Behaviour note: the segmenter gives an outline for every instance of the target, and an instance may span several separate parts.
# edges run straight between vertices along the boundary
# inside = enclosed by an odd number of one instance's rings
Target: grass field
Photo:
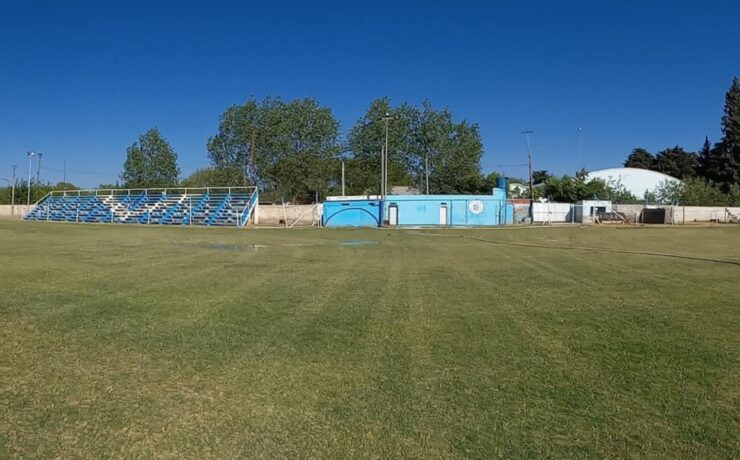
[[[514,246],[446,235],[466,235],[497,242],[544,246],[628,249],[740,261],[740,227],[682,228],[559,228],[415,231],[381,230],[257,230],[176,228],[3,222],[0,231],[0,457],[342,458],[351,457],[409,458],[572,457],[725,458],[740,457],[740,266],[707,261],[580,250]]]

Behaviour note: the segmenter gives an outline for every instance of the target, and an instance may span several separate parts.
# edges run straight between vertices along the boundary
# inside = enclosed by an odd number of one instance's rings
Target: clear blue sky
[[[693,150],[700,147],[705,134],[717,141],[724,96],[734,74],[740,76],[739,1],[617,1],[607,2],[581,1],[439,2],[254,2],[144,2],[22,1],[5,3],[0,14],[0,178],[10,175],[10,164],[18,164],[21,177],[27,173],[26,150],[33,149],[45,153],[41,180],[60,181],[63,161],[67,162],[68,180],[85,187],[116,180],[128,146],[147,128],[158,126],[178,152],[183,175],[207,164],[205,142],[217,129],[218,116],[229,106],[255,96],[278,95],[286,99],[310,96],[331,107],[345,132],[364,112],[373,97],[389,96],[394,103],[430,101],[437,107],[449,107],[456,117],[479,123],[485,147],[484,171],[502,170],[511,175],[525,176],[525,168],[499,166],[525,163],[524,129],[532,129],[535,168],[570,174],[578,167],[577,128],[583,128],[583,163],[588,169],[620,165],[632,147],[643,146],[653,151],[677,144]]]

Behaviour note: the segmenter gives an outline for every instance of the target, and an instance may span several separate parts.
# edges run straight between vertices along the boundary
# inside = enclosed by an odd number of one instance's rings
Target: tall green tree
[[[483,177],[481,171],[481,160],[483,153],[483,146],[478,126],[465,121],[457,122],[453,120],[453,115],[448,109],[434,110],[429,101],[424,101],[420,111],[420,121],[416,138],[417,148],[411,149],[417,165],[415,177],[423,177],[428,158],[430,193],[437,194],[476,193],[483,187]]]
[[[699,166],[696,154],[692,152],[688,152],[678,145],[674,147],[666,149],[658,153],[655,158],[655,170],[680,179],[687,179],[697,176],[697,170]]]
[[[479,193],[487,194],[491,194],[493,189],[498,186],[498,179],[504,176],[495,170],[487,175],[483,179],[482,186]]]
[[[643,148],[634,148],[624,163],[624,167],[630,167],[634,168],[647,169],[651,170],[655,168],[655,158],[650,152]]]
[[[127,149],[127,156],[124,165],[124,170],[121,176],[125,186],[131,188],[170,187],[177,185],[180,171],[177,162],[177,155],[170,145],[157,129],[154,128],[139,136],[138,140]]]
[[[740,184],[740,80],[736,77],[726,95],[725,100],[724,115],[722,119],[722,140],[716,145],[712,152],[712,166],[707,175],[714,181],[719,184],[723,191],[727,192],[735,185]]]
[[[533,183],[536,184],[544,183],[548,178],[552,177],[552,173],[551,175],[547,170],[535,170],[532,174]]]
[[[264,113],[277,108],[283,103],[278,99],[269,97],[260,102],[252,98],[242,105],[235,105],[230,107],[220,116],[218,133],[207,141],[208,156],[213,166],[218,170],[218,174],[230,185],[256,185],[259,181],[254,164],[252,152],[252,140],[254,139],[255,147],[260,144],[258,140],[266,139],[268,134],[263,128],[264,122]]]
[[[412,165],[415,145],[414,133],[419,122],[418,111],[408,105],[392,108],[388,98],[380,98],[371,102],[366,112],[349,131],[347,144],[352,160],[348,165],[349,188],[348,193],[358,194],[367,193],[379,194],[381,187],[381,152],[385,145],[386,133],[386,125],[388,136],[388,186],[401,185],[420,185],[409,173],[410,168],[418,169],[418,165]]]
[[[338,139],[339,125],[329,108],[321,106],[315,99],[309,98],[285,102],[277,98],[267,98],[260,102],[250,99],[246,104],[229,107],[220,119],[218,134],[209,139],[207,146],[210,160],[234,185],[248,183],[259,185],[272,197],[301,202],[311,202],[317,194],[324,195],[335,180],[340,149]]]
[[[456,122],[448,109],[435,110],[427,100],[419,107],[403,104],[397,107],[392,107],[388,98],[381,98],[372,102],[367,112],[350,131],[348,142],[353,158],[353,193],[368,192],[376,193],[380,190],[381,176],[380,153],[385,143],[386,122],[388,128],[389,162],[388,185],[413,185],[425,190],[426,178],[428,171],[430,193],[476,193],[484,188],[484,178],[481,173],[480,162],[483,152],[478,126],[464,121]]]
[[[712,146],[707,135],[705,136],[705,140],[701,148],[697,154],[697,176],[704,178],[709,178],[709,174],[715,169],[716,169],[715,160],[712,150]]]

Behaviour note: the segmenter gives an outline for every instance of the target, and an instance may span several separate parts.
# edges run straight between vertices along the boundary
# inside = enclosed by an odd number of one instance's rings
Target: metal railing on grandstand
[[[112,223],[128,224],[132,223],[145,224],[196,225],[219,226],[231,225],[240,227],[247,225],[258,206],[259,197],[257,187],[225,186],[223,187],[173,187],[163,188],[63,190],[50,192],[36,203],[34,207],[23,219],[30,220]]]

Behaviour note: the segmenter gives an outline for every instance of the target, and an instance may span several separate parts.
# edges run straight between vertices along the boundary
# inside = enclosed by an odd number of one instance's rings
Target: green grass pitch
[[[331,458],[518,458],[551,457],[730,458],[740,456],[740,266],[709,261],[599,252],[597,248],[627,249],[740,261],[740,227],[674,228],[550,228],[406,231],[392,230],[265,230],[152,227],[1,222],[0,227],[0,457]],[[539,246],[594,248],[589,250],[552,249]],[[516,246],[447,235],[464,235]]]

